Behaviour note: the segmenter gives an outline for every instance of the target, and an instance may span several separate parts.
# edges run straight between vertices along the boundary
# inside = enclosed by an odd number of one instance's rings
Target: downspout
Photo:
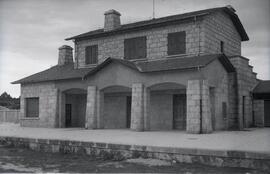
[[[203,80],[199,79],[199,86],[200,90],[199,88],[200,92],[200,95],[199,93],[200,97],[200,98],[199,106],[200,104],[199,109],[200,119],[199,117],[200,121],[200,128],[199,133],[202,134],[202,81]],[[200,68],[198,65],[198,71],[200,74]]]

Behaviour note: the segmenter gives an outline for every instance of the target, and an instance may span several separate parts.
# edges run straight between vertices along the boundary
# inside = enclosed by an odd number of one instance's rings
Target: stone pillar
[[[144,99],[144,130],[146,131],[150,130],[150,112],[149,114],[150,110],[149,112],[150,102],[150,90],[146,88],[144,88],[144,97],[143,95]]]
[[[104,93],[99,90],[97,92],[97,128],[99,129],[103,129],[104,127]]]
[[[212,128],[212,121],[210,105],[210,89],[207,80],[202,80],[201,83],[201,90],[202,108],[202,133],[211,133],[213,129]]]
[[[144,129],[144,106],[145,108],[144,101],[144,88],[143,84],[139,83],[137,83],[132,85],[132,98],[131,115],[131,129],[137,131],[143,131]]]
[[[104,127],[103,120],[104,120],[103,113],[104,98],[104,94],[100,91],[98,90],[96,86],[88,86],[87,93],[87,99],[85,124],[85,128],[88,129],[93,129],[102,128]]]
[[[58,127],[60,128],[64,128],[65,126],[65,102],[66,98],[65,100],[66,97],[64,92],[60,91],[59,90],[58,96],[59,94],[58,99],[59,99],[58,106],[59,111],[58,112],[59,116],[59,120]]]
[[[210,101],[209,88],[207,80],[190,80],[188,81],[187,94],[187,125],[186,129],[188,133],[210,133],[212,130],[211,114],[210,109]]]
[[[97,127],[97,87],[95,86],[88,86],[87,91],[87,101],[86,110],[85,127],[87,129],[96,129]]]

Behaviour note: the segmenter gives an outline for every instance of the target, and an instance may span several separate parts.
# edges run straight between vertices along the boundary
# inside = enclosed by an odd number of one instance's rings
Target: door
[[[184,94],[176,94],[178,95],[173,95],[173,128],[176,129],[181,130],[185,130],[186,128],[186,95]]]
[[[270,100],[265,100],[264,103],[264,126],[266,127],[270,127]]]
[[[125,127],[130,128],[131,116],[131,96],[127,96],[126,109],[126,124],[127,126]]]
[[[65,121],[66,125],[66,127],[71,127],[71,123],[72,113],[72,105],[70,104],[66,104],[65,109],[66,117]]]

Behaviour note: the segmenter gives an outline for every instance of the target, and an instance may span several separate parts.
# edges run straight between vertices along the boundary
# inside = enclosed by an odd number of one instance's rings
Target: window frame
[[[167,55],[170,56],[179,55],[183,55],[187,54],[186,41],[186,31],[178,31],[180,32],[176,32],[168,33],[167,38]],[[179,41],[183,40],[181,41],[183,42],[177,43],[178,47],[177,47],[173,43],[176,39],[175,39],[177,35],[183,36],[183,38],[178,38]],[[175,49],[177,48],[178,48],[179,49]],[[182,49],[184,50],[181,50]]]
[[[85,47],[85,65],[93,65],[98,63],[98,45],[96,44],[94,45],[90,45]],[[92,49],[95,49],[95,53],[91,52],[94,50]],[[95,58],[93,61],[93,57],[91,56],[95,56]]]
[[[147,37],[145,36],[141,36],[137,37],[129,38],[124,39],[124,59],[127,60],[139,60],[146,59],[147,57]],[[140,49],[143,49],[141,53],[138,53],[139,50],[140,52]],[[142,42],[144,43],[139,43]]]
[[[39,110],[40,112],[39,105],[39,97],[27,97],[29,98],[25,98],[25,118],[39,118]],[[37,103],[35,103],[37,112],[38,113],[34,113],[37,115],[32,114],[34,115],[31,114],[33,113],[29,114],[29,104],[30,100],[37,100]]]

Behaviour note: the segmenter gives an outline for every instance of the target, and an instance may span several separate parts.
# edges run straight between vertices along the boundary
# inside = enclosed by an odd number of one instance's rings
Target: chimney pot
[[[121,24],[120,19],[121,14],[117,11],[112,9],[110,10],[109,10],[104,13],[105,17],[104,26],[104,31],[109,31],[114,30],[118,28],[120,28]]]
[[[64,65],[69,63],[73,63],[73,51],[72,53],[73,48],[67,45],[64,45],[60,47],[59,50],[58,65]]]

